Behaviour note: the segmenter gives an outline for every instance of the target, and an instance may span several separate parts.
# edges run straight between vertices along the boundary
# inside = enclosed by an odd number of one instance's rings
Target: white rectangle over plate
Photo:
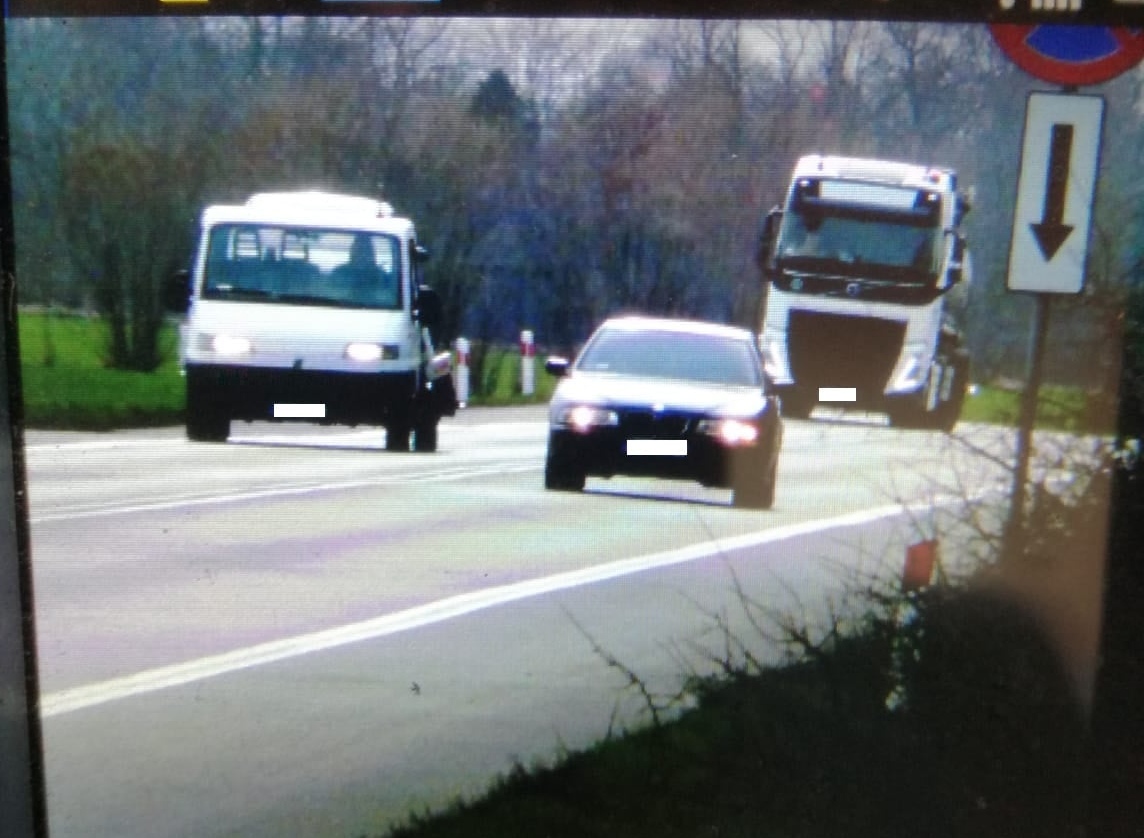
[[[856,402],[856,388],[819,388],[819,402]]]
[[[313,404],[303,404],[275,403],[274,408],[274,418],[285,419],[291,418],[298,419],[315,418],[319,419],[325,417],[325,403]]]
[[[674,440],[650,440],[628,439],[626,453],[630,456],[687,456],[687,441],[682,439]]]

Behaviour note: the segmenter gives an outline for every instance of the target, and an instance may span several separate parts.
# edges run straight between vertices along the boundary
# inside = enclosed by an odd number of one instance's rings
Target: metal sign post
[[[990,27],[995,41],[1015,64],[1042,80],[1066,86],[1061,93],[1032,93],[1027,104],[1017,198],[1008,265],[1007,284],[1009,291],[1034,293],[1034,320],[1027,358],[1027,379],[1021,400],[1010,508],[1003,535],[1002,557],[1013,558],[1023,553],[1028,474],[1049,320],[1051,294],[1079,294],[1083,289],[1104,115],[1103,97],[1076,95],[1076,86],[1104,82],[1135,66],[1144,56],[1144,39],[1138,31],[1100,27],[998,25]]]

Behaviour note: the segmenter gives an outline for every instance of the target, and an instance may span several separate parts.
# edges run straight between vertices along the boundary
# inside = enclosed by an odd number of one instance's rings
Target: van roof
[[[222,223],[256,223],[366,230],[395,233],[402,233],[412,228],[412,223],[407,219],[395,217],[393,209],[388,203],[371,198],[318,191],[258,192],[241,205],[211,205],[203,213],[203,225]]]

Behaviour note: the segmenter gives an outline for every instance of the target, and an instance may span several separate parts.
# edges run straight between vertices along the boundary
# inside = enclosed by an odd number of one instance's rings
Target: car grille
[[[619,415],[620,432],[628,438],[637,439],[683,439],[691,427],[692,417],[682,414],[648,410],[620,410]]]

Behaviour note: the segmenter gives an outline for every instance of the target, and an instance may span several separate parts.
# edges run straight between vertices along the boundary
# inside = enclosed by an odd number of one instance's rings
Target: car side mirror
[[[190,272],[184,268],[175,272],[169,279],[164,292],[164,305],[168,311],[178,314],[184,314],[189,310],[190,304],[191,280]]]
[[[569,360],[563,357],[551,356],[545,361],[545,368],[546,372],[556,377],[564,377],[568,374],[570,366]]]

